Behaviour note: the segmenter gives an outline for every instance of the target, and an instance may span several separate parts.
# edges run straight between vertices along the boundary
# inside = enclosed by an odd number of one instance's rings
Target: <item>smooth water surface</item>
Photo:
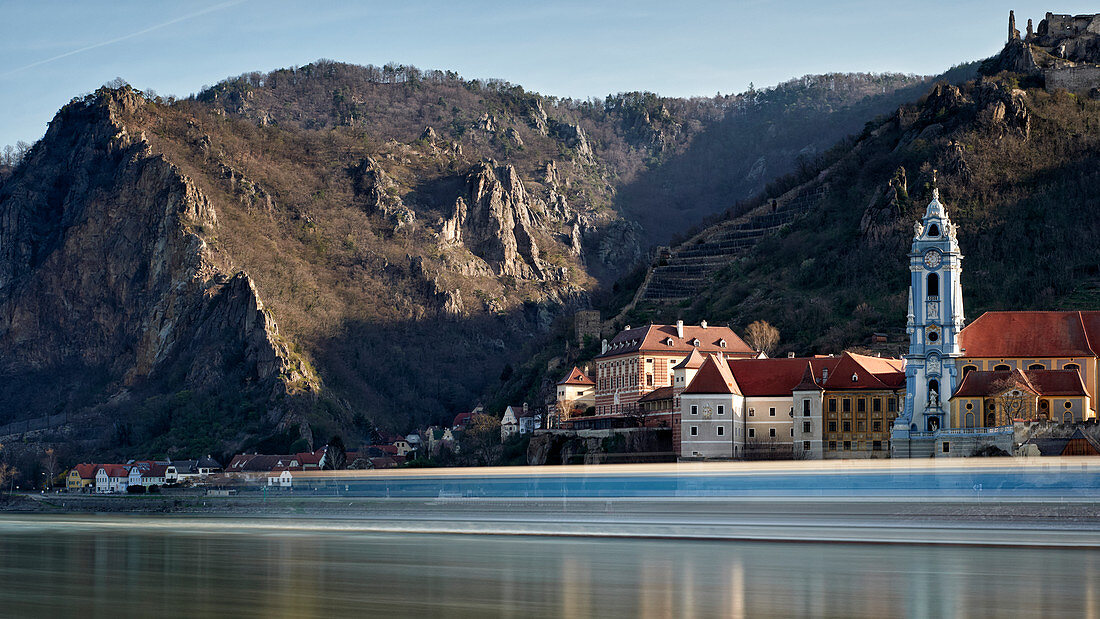
[[[354,523],[280,522],[270,525],[254,520],[163,518],[111,516],[64,517],[0,516],[0,615],[43,617],[208,616],[285,617],[422,616],[447,617],[760,617],[783,616],[870,617],[1100,616],[1100,551],[845,544],[756,543],[581,538],[378,534],[354,531]]]

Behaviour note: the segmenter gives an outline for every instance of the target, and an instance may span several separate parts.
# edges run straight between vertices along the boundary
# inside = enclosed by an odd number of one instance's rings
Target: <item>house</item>
[[[1072,435],[1065,437],[1034,437],[1025,442],[1020,449],[1021,454],[1025,455],[1054,456],[1100,456],[1100,442],[1083,433],[1080,428],[1076,428]]]
[[[126,466],[117,464],[107,464],[98,466],[96,473],[95,493],[123,493],[127,491],[128,483],[130,476],[130,471]]]
[[[419,450],[422,446],[423,442],[421,436],[417,433],[411,433],[406,436],[405,440],[409,446],[411,451],[415,451]]]
[[[684,325],[682,320],[673,325],[652,324],[638,328],[626,328],[603,346],[600,354],[596,356],[595,399],[596,414],[634,413],[639,398],[656,388],[673,385],[674,367],[695,351],[704,355],[717,354],[725,358],[755,358],[759,355],[729,328],[709,326],[704,320],[698,326]]]
[[[195,460],[182,460],[170,461],[166,474],[166,483],[170,484],[203,478],[222,472],[222,466],[209,456]]]
[[[90,492],[95,490],[96,482],[96,473],[100,465],[94,464],[77,464],[69,473],[66,477],[66,490],[70,492]]]
[[[507,406],[501,420],[501,440],[505,441],[515,435],[529,434],[542,427],[542,417],[533,410],[529,408],[527,402],[520,406]]]
[[[285,488],[291,488],[293,483],[293,477],[291,471],[283,468],[281,471],[272,471],[267,477],[267,484],[270,487]]]
[[[456,431],[465,430],[473,416],[485,413],[483,407],[479,402],[472,411],[460,413],[455,417],[452,423],[452,429]]]
[[[153,486],[162,486],[166,484],[167,470],[169,465],[167,463],[151,461],[135,461],[126,465],[129,469],[128,482],[128,486],[134,486],[141,485],[147,488]]]
[[[692,458],[725,459],[739,458],[743,456],[745,440],[744,431],[744,397],[725,359],[717,354],[710,354],[680,396],[681,406],[681,451],[684,456]]]
[[[596,382],[577,367],[573,367],[571,371],[556,385],[556,391],[555,410],[560,419],[564,420],[583,413],[591,407],[595,407],[596,401]]]
[[[513,436],[519,433],[519,423],[514,407],[508,405],[504,412],[501,421],[501,441],[504,442]]]
[[[407,440],[403,439],[400,439],[393,441],[392,445],[396,451],[396,455],[405,456],[410,453],[414,450]]]

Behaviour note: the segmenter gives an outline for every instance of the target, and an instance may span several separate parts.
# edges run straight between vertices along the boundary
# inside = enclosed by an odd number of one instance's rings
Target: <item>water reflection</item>
[[[86,520],[0,519],[0,614],[16,616],[215,616],[298,617],[384,614],[393,616],[680,617],[843,616],[847,617],[1040,615],[1100,617],[1100,552],[1080,550],[967,548],[869,545],[795,544],[388,534],[301,530],[235,529],[233,521],[220,521],[215,529],[197,529],[187,520],[90,517]]]

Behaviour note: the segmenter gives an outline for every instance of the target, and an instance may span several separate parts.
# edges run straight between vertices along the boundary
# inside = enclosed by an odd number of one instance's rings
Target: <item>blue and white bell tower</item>
[[[915,233],[909,255],[911,276],[907,328],[910,339],[909,353],[905,356],[907,385],[904,410],[895,423],[894,430],[933,432],[949,425],[949,400],[959,382],[956,360],[962,355],[958,337],[964,323],[963,303],[960,279],[962,256],[957,242],[955,225],[951,222],[939,197],[938,188],[933,188],[933,197],[922,220],[914,224]]]

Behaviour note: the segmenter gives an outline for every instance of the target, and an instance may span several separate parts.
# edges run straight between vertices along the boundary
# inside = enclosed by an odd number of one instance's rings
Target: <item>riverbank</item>
[[[321,496],[107,496],[58,494],[17,496],[0,503],[5,519],[16,517],[114,516],[137,515],[179,517],[213,527],[336,530],[395,533],[658,538],[730,540],[1100,548],[1100,505],[1092,501],[1007,500],[983,501],[972,500],[732,499],[471,499],[463,498],[397,499]]]

